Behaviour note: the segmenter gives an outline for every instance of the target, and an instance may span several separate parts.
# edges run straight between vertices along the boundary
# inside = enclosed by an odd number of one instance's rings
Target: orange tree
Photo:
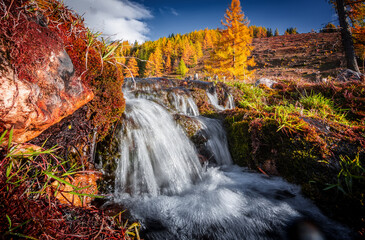
[[[138,64],[135,58],[130,58],[127,65],[126,73],[126,77],[128,78],[137,77],[138,75],[139,70],[138,65]]]
[[[215,46],[205,67],[209,73],[217,74],[232,79],[247,79],[252,75],[252,71],[247,70],[249,66],[254,66],[254,59],[249,57],[253,48],[251,45],[252,39],[248,26],[248,22],[244,17],[239,0],[232,0],[230,7],[226,10],[225,21],[221,24],[227,28],[222,30],[222,34],[220,39]]]

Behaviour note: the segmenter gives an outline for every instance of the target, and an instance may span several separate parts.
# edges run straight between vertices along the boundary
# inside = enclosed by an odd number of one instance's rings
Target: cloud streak
[[[149,31],[148,25],[143,21],[153,17],[150,11],[143,5],[127,0],[64,0],[65,4],[74,10],[85,18],[86,25],[95,31],[102,32],[105,36],[110,36],[112,40],[127,40],[131,42],[135,41],[142,42],[148,40],[147,35]]]

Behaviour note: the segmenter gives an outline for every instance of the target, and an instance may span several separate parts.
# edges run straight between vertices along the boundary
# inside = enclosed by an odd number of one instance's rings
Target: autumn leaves
[[[238,79],[243,80],[249,78],[252,74],[248,67],[254,66],[254,60],[250,57],[252,49],[251,45],[252,39],[252,29],[250,30],[248,26],[248,22],[244,17],[239,0],[233,0],[222,22],[224,29],[210,30],[206,29],[183,35],[178,34],[163,38],[154,42],[150,41],[146,42],[141,45],[136,44],[128,48],[124,48],[122,55],[126,56],[126,64],[127,68],[125,72],[125,77],[157,77],[175,74],[184,77],[191,68],[191,73],[198,72],[203,72],[205,76],[217,76],[221,79]]]
[[[255,65],[253,58],[249,58],[253,49],[251,45],[252,39],[248,26],[248,22],[244,17],[239,0],[232,0],[230,8],[226,10],[226,14],[221,24],[227,28],[221,31],[221,39],[217,43],[215,47],[211,53],[210,58],[206,66],[206,70],[211,73],[230,79],[247,79],[253,74],[248,68]]]

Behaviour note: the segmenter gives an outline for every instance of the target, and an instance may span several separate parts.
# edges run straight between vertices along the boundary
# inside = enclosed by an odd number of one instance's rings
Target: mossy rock
[[[359,154],[360,161],[365,165],[365,154],[362,147],[364,141],[362,128],[352,128],[324,121],[320,122],[330,128],[323,128],[316,125],[317,120],[313,119],[307,122],[311,136],[304,132],[285,133],[285,131],[278,131],[279,126],[275,120],[263,117],[251,116],[249,111],[237,110],[229,113],[222,113],[227,131],[228,142],[234,163],[256,170],[262,170],[271,175],[278,175],[291,182],[301,186],[303,194],[311,199],[329,216],[349,225],[357,231],[365,226],[363,219],[365,212],[364,201],[365,197],[365,181],[354,182],[352,194],[343,194],[335,188],[327,191],[323,190],[330,184],[336,184],[338,174],[340,170],[340,155],[352,158]]]

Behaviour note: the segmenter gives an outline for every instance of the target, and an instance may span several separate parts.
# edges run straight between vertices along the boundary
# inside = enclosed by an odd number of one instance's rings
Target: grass
[[[29,145],[18,145],[12,143],[13,130],[1,133],[0,140],[0,235],[11,238],[16,237],[31,239],[44,238],[58,239],[73,236],[85,236],[80,238],[87,239],[91,236],[102,239],[140,239],[139,232],[140,224],[123,222],[104,215],[102,211],[90,207],[86,208],[74,207],[70,201],[68,205],[61,205],[55,196],[59,193],[75,195],[83,203],[84,197],[98,198],[104,197],[83,192],[91,186],[80,187],[66,180],[84,172],[79,172],[80,166],[72,165],[54,155],[57,148],[46,149],[33,147]],[[66,192],[61,189],[60,184],[69,186],[72,190]],[[59,219],[54,221],[51,219]]]
[[[241,82],[235,81],[236,82],[232,82],[226,83],[229,85],[233,87],[237,88],[242,91],[243,94],[241,99],[239,102],[239,107],[246,109],[250,109],[261,110],[266,106],[265,101],[266,103],[266,99],[269,95],[265,90],[258,87]]]
[[[352,159],[347,156],[340,156],[340,170],[337,176],[337,183],[335,184],[329,184],[329,186],[324,190],[327,190],[335,188],[339,191],[346,195],[352,195],[353,193],[353,186],[356,184],[365,184],[365,167],[362,162],[361,164],[360,158],[358,153],[354,159]]]
[[[299,101],[302,105],[305,110],[306,115],[311,117],[315,117],[315,116],[337,122],[341,124],[350,125],[349,121],[346,120],[346,110],[340,110],[336,108],[334,103],[332,100],[325,97],[320,93],[316,94],[310,93],[312,94],[302,96],[300,100]]]
[[[320,119],[352,127],[356,123],[347,119],[348,110],[337,107],[333,100],[324,96],[321,92],[317,93],[312,92],[308,95],[306,89],[302,95],[295,85],[293,89],[284,89],[282,90],[257,87],[251,84],[236,81],[227,84],[238,89],[242,92],[242,95],[238,107],[243,109],[257,111],[262,118],[267,118],[267,117],[278,122],[278,131],[282,130],[292,132],[304,131],[306,123],[301,119],[305,118]]]

